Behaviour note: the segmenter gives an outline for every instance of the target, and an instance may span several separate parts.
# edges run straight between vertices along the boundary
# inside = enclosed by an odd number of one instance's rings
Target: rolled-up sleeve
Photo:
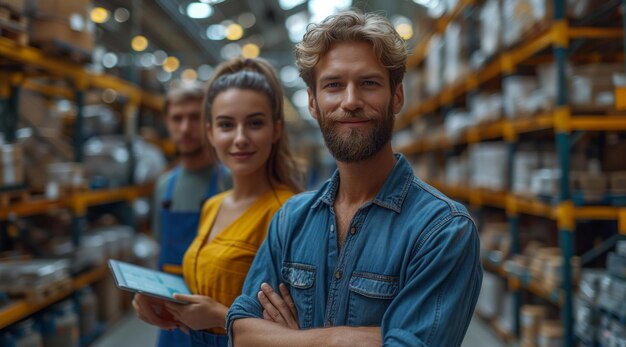
[[[280,282],[280,266],[279,261],[282,247],[280,241],[279,232],[281,221],[284,217],[284,207],[277,212],[270,224],[266,240],[262,244],[257,253],[247,276],[242,290],[242,294],[234,301],[229,310],[226,319],[226,329],[230,341],[233,341],[232,327],[235,320],[245,318],[263,318],[263,308],[257,298],[257,294],[260,290],[261,284],[265,282],[277,289]]]
[[[482,281],[482,268],[480,262],[478,233],[472,220],[466,214],[457,214],[436,224],[433,228],[418,239],[412,250],[410,262],[406,269],[406,284],[394,299],[383,316],[382,327],[383,345],[388,346],[460,346],[468,327],[476,304]]]

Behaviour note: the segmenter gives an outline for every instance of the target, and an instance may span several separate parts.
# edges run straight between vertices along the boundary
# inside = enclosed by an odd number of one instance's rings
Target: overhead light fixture
[[[166,52],[162,50],[158,50],[154,51],[155,64],[158,65],[163,65],[163,64],[167,57],[168,57]]]
[[[301,41],[303,36],[306,32],[306,28],[309,22],[309,17],[307,11],[303,11],[288,17],[285,22],[285,26],[288,32],[289,37],[292,42],[296,43]]]
[[[292,97],[292,101],[295,107],[300,108],[304,108],[308,106],[308,101],[309,101],[308,97],[308,93],[306,89],[302,89],[295,92],[294,93]]]
[[[110,16],[110,14],[108,10],[102,7],[96,7],[91,10],[90,15],[91,20],[95,23],[100,24],[107,22]]]
[[[199,66],[197,70],[199,80],[205,81],[209,80],[213,73],[214,69],[210,65],[204,64]]]
[[[410,24],[402,23],[395,27],[396,30],[402,39],[406,41],[412,38],[413,36],[413,29]]]
[[[391,18],[391,22],[394,26],[397,33],[406,41],[412,38],[414,34],[412,23],[410,19],[402,15],[398,15]]]
[[[193,19],[204,19],[210,17],[214,11],[211,5],[201,2],[192,2],[187,6],[186,11],[187,16]]]
[[[156,64],[156,60],[154,54],[152,53],[147,52],[142,54],[140,60],[140,64],[142,67],[149,68],[155,65]]]
[[[279,0],[279,5],[281,8],[282,9],[286,11],[291,9],[304,3],[307,0]]]
[[[195,81],[197,78],[197,74],[195,70],[191,68],[188,68],[183,71],[181,75],[181,79],[185,81]]]
[[[164,83],[170,80],[172,76],[172,73],[164,70],[159,70],[157,73],[157,78],[160,82]]]
[[[116,54],[112,52],[108,52],[103,55],[102,60],[102,65],[106,68],[112,68],[116,66],[118,62],[118,58]]]
[[[142,35],[138,35],[133,38],[131,42],[131,46],[133,50],[139,52],[143,51],[147,48],[148,44],[148,41],[146,37]]]
[[[126,22],[129,18],[130,20],[130,12],[125,8],[117,8],[114,12],[114,17],[117,22],[121,23]]]
[[[245,58],[254,58],[258,57],[260,53],[260,49],[257,45],[252,43],[247,43],[249,44],[245,44],[242,48],[242,57]]]
[[[288,65],[281,68],[280,72],[280,76],[281,80],[285,86],[290,87],[294,86],[297,82],[299,76],[299,72],[297,68],[292,65]]]
[[[163,70],[167,72],[172,72],[176,71],[179,67],[180,66],[180,62],[177,57],[172,56],[168,56],[170,57],[166,58],[163,64]]]
[[[226,27],[223,25],[219,24],[215,24],[208,27],[206,32],[207,36],[210,40],[222,40],[226,38]]]
[[[235,43],[230,43],[223,46],[220,53],[221,53],[222,58],[226,60],[234,58],[241,55],[241,47],[239,44]]]
[[[234,23],[227,26],[225,32],[226,37],[228,40],[235,41],[241,39],[243,36],[244,31],[241,25],[237,24],[238,23]]]
[[[310,0],[308,3],[308,9],[311,14],[311,22],[319,22],[323,20],[329,16],[343,10],[349,9],[352,4],[352,0],[338,0],[334,1],[322,0]]]

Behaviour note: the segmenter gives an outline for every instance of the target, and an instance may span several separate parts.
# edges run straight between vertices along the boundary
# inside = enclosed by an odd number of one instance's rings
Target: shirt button
[[[352,227],[350,231],[351,235],[355,235],[357,231],[356,227]]]
[[[337,280],[341,279],[342,275],[342,272],[339,270],[338,269],[335,273],[335,277]]]

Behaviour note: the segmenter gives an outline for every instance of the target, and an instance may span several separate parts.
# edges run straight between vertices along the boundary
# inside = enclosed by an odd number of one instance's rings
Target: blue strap
[[[178,177],[182,171],[182,167],[180,166],[176,166],[178,167],[174,168],[172,174],[168,180],[163,200],[166,201],[171,201],[173,196],[175,184]]]
[[[221,168],[221,167],[218,163],[214,168],[214,169],[211,176],[209,184],[205,193],[204,198],[207,199],[213,196],[213,195],[217,194],[218,190],[218,183],[220,174],[219,172]]]

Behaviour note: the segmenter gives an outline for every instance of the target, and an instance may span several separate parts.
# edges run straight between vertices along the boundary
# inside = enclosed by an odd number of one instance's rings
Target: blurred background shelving
[[[150,217],[152,186],[158,174],[176,163],[176,148],[167,138],[162,114],[163,94],[177,80],[208,80],[217,64],[234,56],[263,57],[276,67],[285,91],[286,124],[293,150],[307,171],[307,188],[316,188],[335,168],[333,159],[326,151],[316,122],[308,113],[306,88],[294,66],[293,45],[301,39],[307,24],[351,6],[387,15],[411,50],[405,82],[405,107],[396,119],[393,146],[413,163],[416,176],[469,207],[479,226],[485,278],[475,317],[464,346],[484,345],[551,346],[620,346],[626,343],[626,119],[625,0],[340,0],[129,0],[0,0],[0,345],[42,339],[59,335],[66,345],[90,345],[122,323],[129,323],[130,297],[115,289],[103,260],[113,257],[152,266],[158,248],[151,236]],[[22,283],[14,274],[21,271],[35,281]],[[133,332],[145,326],[133,325]]]

